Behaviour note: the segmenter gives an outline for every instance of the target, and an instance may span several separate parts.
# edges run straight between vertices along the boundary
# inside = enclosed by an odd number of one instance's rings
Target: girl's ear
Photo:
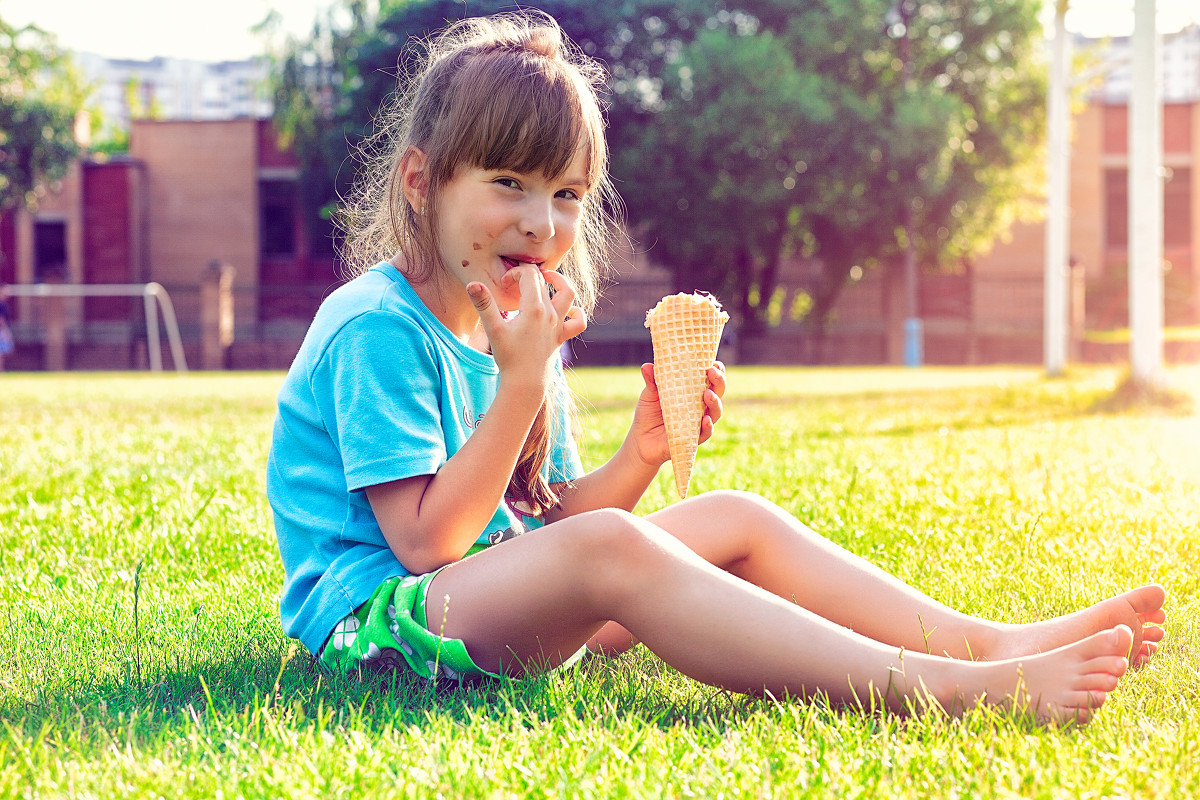
[[[427,157],[423,151],[415,147],[409,147],[401,158],[400,168],[402,189],[406,199],[418,216],[424,214],[427,196],[428,182],[425,171]]]

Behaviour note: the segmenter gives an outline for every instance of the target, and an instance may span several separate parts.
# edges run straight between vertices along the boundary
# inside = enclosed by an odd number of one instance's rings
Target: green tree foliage
[[[620,153],[623,195],[658,258],[675,268],[679,283],[717,287],[740,303],[744,323],[752,328],[764,326],[781,259],[796,252],[817,257],[822,277],[813,287],[808,321],[819,332],[854,266],[896,265],[906,243],[905,224],[911,211],[915,243],[921,264],[952,268],[991,242],[1021,212],[1040,165],[1039,148],[1043,136],[1044,80],[1033,51],[1040,40],[1035,0],[954,1],[908,0],[912,23],[904,29],[891,0],[744,0],[720,4],[716,12],[676,31],[701,30],[698,36],[678,35],[676,54],[663,68],[660,95],[649,100],[640,143]]]
[[[677,287],[715,290],[732,303],[751,330],[765,325],[784,259],[793,254],[814,255],[822,273],[810,291],[809,322],[819,332],[854,267],[895,266],[907,243],[907,220],[922,265],[953,268],[995,239],[1022,210],[1028,189],[1037,183],[1044,118],[1044,77],[1034,51],[1040,39],[1036,0],[904,0],[760,0],[535,0],[525,4],[551,13],[584,51],[606,62],[612,77],[607,103],[614,174],[636,236],[655,260],[673,269]],[[511,3],[492,0],[391,0],[370,20],[359,0],[347,0],[342,28],[317,31],[311,41],[292,44],[276,96],[279,119],[328,177],[314,183],[328,204],[352,171],[343,164],[350,145],[368,131],[372,115],[408,67],[404,47],[411,37],[421,38],[457,17],[513,8]]]
[[[16,28],[0,20],[0,209],[7,209],[20,204],[33,205],[46,184],[62,176],[80,149],[75,136],[76,118],[84,103],[85,87],[68,55],[58,48],[53,37],[32,26]]]
[[[842,45],[857,38],[860,45],[878,44],[878,31],[862,21],[868,17],[844,10],[798,17],[793,31],[758,30],[751,17],[728,15],[729,24],[704,31],[681,49],[679,58],[665,76],[659,110],[643,132],[643,146],[627,150],[621,172],[648,176],[626,193],[634,219],[644,220],[644,231],[663,261],[676,267],[678,288],[712,287],[739,302],[743,322],[753,329],[765,325],[768,302],[777,287],[781,259],[794,252],[820,255],[827,275],[817,288],[818,303],[831,302],[850,267],[894,244],[893,228],[904,187],[900,179],[937,155],[947,104],[929,91],[908,97],[864,70],[860,60],[829,64],[831,25]],[[849,74],[836,74],[834,66],[848,67]]]
[[[329,220],[340,194],[350,185],[351,171],[342,169],[352,147],[359,141],[374,111],[361,108],[362,83],[358,46],[376,37],[375,18],[363,0],[347,0],[340,5],[334,4],[324,16],[315,20],[309,39],[287,41],[273,56],[273,84],[274,122],[280,134],[282,146],[294,148],[302,169],[301,202],[307,213]],[[261,34],[271,37],[279,19],[272,13],[259,27]],[[326,234],[315,225],[312,233],[318,236]]]

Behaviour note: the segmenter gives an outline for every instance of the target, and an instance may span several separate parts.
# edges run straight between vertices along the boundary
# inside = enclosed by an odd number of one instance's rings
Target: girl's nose
[[[542,242],[552,238],[555,232],[552,205],[549,201],[533,200],[528,205],[524,217],[521,222],[521,226],[526,236],[537,242]]]

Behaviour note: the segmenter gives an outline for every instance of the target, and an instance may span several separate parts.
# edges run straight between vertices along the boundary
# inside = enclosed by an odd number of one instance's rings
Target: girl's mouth
[[[504,263],[506,271],[510,270],[522,265],[539,266],[541,262],[524,256],[500,256],[501,261]]]

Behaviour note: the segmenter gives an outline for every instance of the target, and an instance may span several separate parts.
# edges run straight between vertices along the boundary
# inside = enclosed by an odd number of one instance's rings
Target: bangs
[[[587,108],[582,98],[587,95],[562,65],[527,53],[500,50],[468,61],[455,77],[456,88],[449,95],[460,99],[445,117],[447,139],[445,166],[466,164],[486,170],[510,170],[526,173],[539,172],[552,179],[561,177],[573,161],[580,146],[585,147],[586,182],[589,189],[595,186],[604,167],[604,146],[599,111],[591,102]]]

